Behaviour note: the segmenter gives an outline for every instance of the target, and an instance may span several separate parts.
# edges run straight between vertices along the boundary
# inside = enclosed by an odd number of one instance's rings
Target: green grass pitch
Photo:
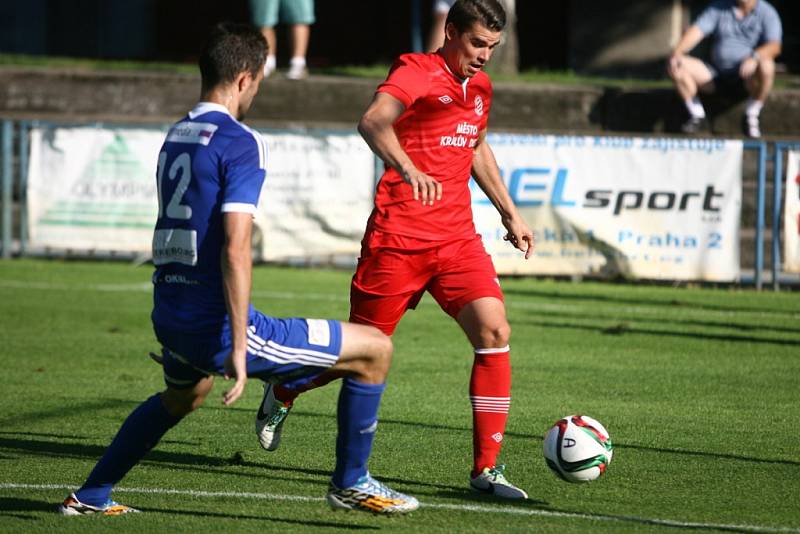
[[[503,279],[512,329],[513,397],[502,461],[508,465],[509,478],[530,492],[530,501],[515,505],[472,494],[467,485],[471,454],[471,417],[467,391],[472,354],[462,332],[428,297],[405,317],[394,337],[395,353],[370,466],[373,475],[419,498],[423,507],[408,517],[388,518],[329,510],[323,500],[333,462],[337,384],[301,396],[286,425],[281,449],[271,454],[260,450],[252,426],[262,387],[251,380],[244,397],[233,407],[221,406],[221,380],[204,406],[167,434],[157,448],[120,483],[115,499],[147,512],[123,517],[60,517],[53,512],[59,500],[80,484],[129,411],[163,385],[159,368],[146,355],[157,347],[149,325],[151,267],[112,263],[17,260],[0,262],[0,360],[3,370],[0,404],[0,532],[240,532],[289,531],[591,532],[800,532],[800,300],[797,295],[722,289],[678,288],[518,279]],[[260,267],[254,270],[253,303],[271,315],[347,318],[349,272]],[[564,483],[549,472],[541,455],[542,435],[557,418],[582,412],[604,423],[616,444],[614,458],[605,477],[583,486]]]

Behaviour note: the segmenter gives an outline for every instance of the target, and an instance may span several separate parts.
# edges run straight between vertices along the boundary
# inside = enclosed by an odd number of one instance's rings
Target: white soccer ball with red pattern
[[[613,453],[613,446],[608,433],[604,426],[596,420],[590,417],[582,415],[572,415],[561,419],[554,424],[545,435],[543,447],[545,460],[549,468],[562,479],[571,482],[586,482],[594,480],[603,475],[612,459]]]

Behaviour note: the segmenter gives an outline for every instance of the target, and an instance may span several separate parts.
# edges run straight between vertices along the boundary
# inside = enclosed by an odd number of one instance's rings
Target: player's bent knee
[[[500,348],[508,345],[509,343],[511,331],[510,325],[505,321],[490,325],[485,325],[480,332],[480,337],[481,347],[476,348]]]
[[[389,337],[377,330],[376,329],[373,335],[374,338],[371,344],[372,350],[370,351],[368,368],[371,373],[381,374],[385,377],[388,372],[390,366],[393,353],[393,343]]]

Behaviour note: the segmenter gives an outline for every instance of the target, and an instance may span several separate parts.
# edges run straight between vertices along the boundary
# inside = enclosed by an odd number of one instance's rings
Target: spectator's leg
[[[310,34],[310,26],[306,24],[295,24],[291,26],[292,44],[293,48],[292,57],[290,61],[290,69],[287,77],[291,79],[301,79],[307,76],[306,63],[306,56]]]
[[[705,118],[705,111],[698,97],[698,93],[700,89],[707,90],[712,86],[713,75],[704,62],[696,58],[685,55],[677,66],[669,68],[668,72],[675,84],[677,91],[686,105],[687,110],[692,118]]]
[[[277,44],[276,33],[274,27],[268,27],[266,26],[261,28],[261,31],[268,43],[268,53],[264,69],[265,78],[269,76],[276,68],[276,62]]]
[[[756,138],[761,136],[760,127],[760,113],[774,82],[775,66],[773,59],[761,59],[757,68],[754,74],[745,80],[745,85],[750,96],[746,104],[745,113],[745,119],[746,135]]]
[[[266,62],[264,68],[264,75],[266,79],[276,68],[276,40],[274,28],[278,22],[278,16],[279,0],[250,0],[251,21],[256,26],[260,28],[262,33],[267,41],[268,47],[268,53]]]

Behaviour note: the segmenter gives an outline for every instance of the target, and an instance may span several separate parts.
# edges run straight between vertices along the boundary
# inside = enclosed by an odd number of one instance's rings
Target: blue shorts
[[[340,321],[298,318],[280,319],[267,316],[256,310],[250,314],[248,331],[247,376],[295,388],[311,381],[338,361],[342,341]],[[224,362],[232,348],[229,326],[227,322],[218,336],[201,336],[179,332],[154,326],[156,337],[163,347],[164,379],[168,386],[177,389],[189,389],[205,377],[224,374]]]

